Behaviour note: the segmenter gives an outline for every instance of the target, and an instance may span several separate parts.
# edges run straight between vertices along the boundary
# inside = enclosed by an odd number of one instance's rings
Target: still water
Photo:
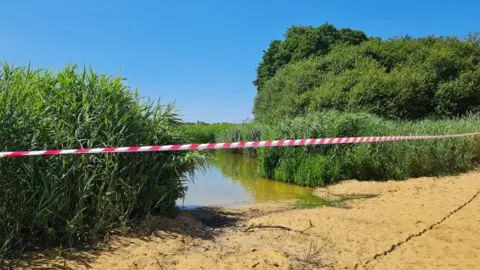
[[[221,206],[225,207],[248,204],[265,201],[289,199],[298,199],[306,202],[319,199],[312,195],[313,189],[265,179],[257,176],[255,161],[246,155],[221,152],[217,152],[209,166],[205,172],[199,170],[195,172],[195,176],[193,181],[189,181],[186,197],[177,201],[178,206],[188,208],[202,206]]]

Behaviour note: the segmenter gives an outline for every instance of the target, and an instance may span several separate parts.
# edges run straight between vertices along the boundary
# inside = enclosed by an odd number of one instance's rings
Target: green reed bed
[[[216,141],[215,134],[219,133],[232,127],[239,126],[239,124],[223,123],[214,124],[200,123],[196,123],[194,124],[186,124],[182,125],[182,129],[183,129],[188,139],[195,143],[211,143]]]
[[[232,125],[226,128],[220,130],[215,134],[215,138],[216,142],[230,142],[253,141],[257,141],[262,139],[262,133],[264,133],[268,130],[269,126],[259,124],[255,122],[247,122],[242,124]],[[252,157],[256,157],[256,149],[248,148],[250,149],[231,149],[226,151],[233,153],[247,153]]]
[[[398,180],[412,177],[445,175],[468,171],[477,165],[480,157],[480,139],[479,136],[449,139],[413,141],[406,141],[337,145],[261,148],[249,151],[255,153],[258,173],[267,178],[308,186],[323,186],[347,179],[372,180]],[[474,115],[464,118],[445,120],[425,120],[413,122],[385,120],[368,114],[360,114],[329,112],[325,112],[286,121],[270,126],[253,123],[221,132],[217,135],[217,141],[234,139],[245,140],[257,140],[313,138],[359,136],[426,135],[455,134],[480,130],[480,116]]]
[[[79,242],[95,240],[109,229],[125,227],[129,222],[146,216],[153,212],[165,213],[174,207],[176,199],[184,194],[183,180],[204,160],[195,152],[158,152],[152,153],[99,154],[38,157],[0,158],[0,263],[5,257],[18,255],[27,249],[57,245],[72,245]],[[151,102],[141,102],[137,92],[130,91],[120,79],[98,74],[90,70],[77,71],[76,67],[68,67],[55,73],[47,70],[35,70],[28,67],[12,67],[4,63],[0,71],[0,151],[105,147],[187,143],[186,137],[180,127],[181,123],[171,106],[155,105]]]

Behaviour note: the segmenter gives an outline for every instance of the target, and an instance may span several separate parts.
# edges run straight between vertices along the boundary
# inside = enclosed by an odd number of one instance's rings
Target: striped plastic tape
[[[368,143],[394,141],[417,140],[445,139],[450,138],[480,135],[480,132],[473,133],[442,135],[410,136],[398,136],[354,137],[325,138],[311,139],[295,139],[279,140],[261,141],[239,142],[214,143],[200,144],[166,145],[142,146],[118,147],[94,148],[73,149],[53,150],[22,151],[6,152],[0,152],[0,157],[40,156],[55,155],[80,154],[111,153],[134,152],[178,151],[193,150],[218,149],[250,148],[267,147],[295,146],[344,144],[355,143]]]

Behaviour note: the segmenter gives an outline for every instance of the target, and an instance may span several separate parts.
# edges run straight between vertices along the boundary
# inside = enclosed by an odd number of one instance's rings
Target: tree
[[[327,54],[335,44],[343,43],[353,45],[358,45],[367,40],[365,33],[361,31],[348,28],[344,28],[339,30],[330,24],[326,23],[316,28],[309,26],[293,26],[288,28],[284,36],[284,40],[275,40],[271,42],[269,48],[265,50],[262,59],[257,68],[257,77],[253,83],[257,88],[257,91],[261,91],[266,82],[274,76],[279,69],[292,62],[296,62],[314,56],[319,56]]]
[[[374,37],[366,41],[365,33],[346,28],[338,30],[331,25],[325,24],[317,28],[303,26],[289,28],[283,41],[275,41],[265,53],[260,68],[269,72],[259,73],[261,84],[257,84],[258,91],[254,104],[253,112],[257,120],[267,122],[329,110],[373,113],[382,117],[400,119],[416,119],[428,117],[448,117],[465,115],[471,112],[480,112],[480,50],[478,34],[471,34],[466,38],[429,36],[422,38],[405,37],[382,40]]]

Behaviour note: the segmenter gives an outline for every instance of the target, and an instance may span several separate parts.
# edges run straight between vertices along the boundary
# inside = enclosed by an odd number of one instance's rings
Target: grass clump
[[[152,153],[127,153],[9,158],[0,158],[0,262],[7,256],[18,255],[27,249],[57,245],[70,246],[80,241],[94,240],[110,229],[126,226],[130,221],[144,217],[152,212],[165,213],[174,207],[176,199],[184,195],[184,178],[203,160],[196,152],[156,152]],[[48,70],[35,70],[28,67],[13,67],[3,63],[0,74],[0,151],[11,151],[41,149],[59,149],[171,144],[187,143],[186,138],[180,127],[181,123],[170,105],[162,106],[149,101],[142,103],[137,92],[131,92],[121,79],[98,74],[90,70],[78,71],[74,65],[54,73]]]

